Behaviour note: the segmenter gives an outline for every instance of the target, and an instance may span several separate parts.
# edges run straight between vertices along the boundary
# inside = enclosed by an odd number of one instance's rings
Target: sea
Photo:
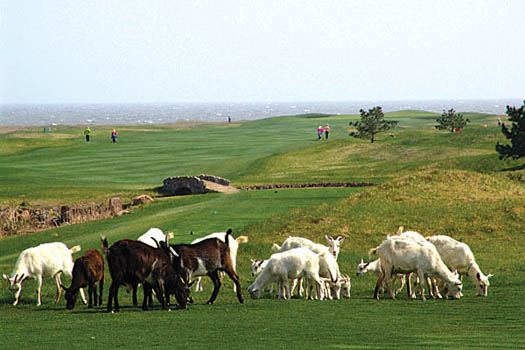
[[[403,110],[422,110],[440,113],[453,107],[458,112],[476,112],[500,115],[504,115],[507,105],[519,107],[523,104],[523,100],[517,99],[485,99],[483,100],[452,100],[376,101],[322,102],[280,102],[240,103],[191,103],[89,104],[0,104],[0,126],[43,126],[66,125],[124,125],[161,124],[183,122],[218,122],[254,120],[278,116],[285,116],[312,113],[341,114],[358,114],[360,109],[368,109],[377,106],[381,106],[384,112],[389,112]]]

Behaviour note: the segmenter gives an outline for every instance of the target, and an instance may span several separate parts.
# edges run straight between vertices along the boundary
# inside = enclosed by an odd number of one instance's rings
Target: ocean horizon
[[[442,100],[370,101],[314,102],[206,103],[82,103],[60,104],[0,104],[0,125],[7,126],[40,126],[63,125],[124,125],[161,124],[183,122],[227,122],[229,117],[233,121],[241,121],[254,120],[287,115],[297,115],[309,113],[340,114],[358,114],[360,109],[366,109],[381,105],[384,112],[390,112],[402,110],[420,110],[440,113],[453,107],[458,112],[473,112],[500,115],[505,114],[507,105],[519,107],[524,101],[522,99],[471,99]]]

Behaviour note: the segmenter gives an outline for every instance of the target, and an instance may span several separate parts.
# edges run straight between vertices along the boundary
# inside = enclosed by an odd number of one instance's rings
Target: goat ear
[[[486,277],[487,279],[494,276],[493,274],[489,273]]]
[[[326,241],[330,243],[331,241],[332,243],[333,239],[331,236],[325,235],[325,237]]]
[[[338,236],[336,240],[339,241],[340,245],[345,239],[345,237],[339,236]]]
[[[361,265],[362,263],[363,265],[364,261],[361,257],[360,262]]]
[[[401,235],[403,232],[404,228],[403,226],[399,226],[397,231],[397,235]]]
[[[10,279],[8,275],[7,274],[3,274],[2,277],[8,281],[10,281]]]
[[[250,260],[252,264],[256,262],[257,261],[251,258]],[[5,276],[5,275],[4,274],[4,276]]]

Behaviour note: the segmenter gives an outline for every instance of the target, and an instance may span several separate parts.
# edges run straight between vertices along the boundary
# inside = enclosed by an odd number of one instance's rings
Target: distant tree
[[[362,120],[354,122],[350,122],[349,125],[354,127],[358,130],[355,132],[351,132],[348,136],[365,139],[370,139],[371,143],[373,143],[375,139],[375,135],[381,132],[383,132],[395,127],[398,123],[398,121],[388,121],[384,120],[384,115],[380,106],[372,108],[367,111],[360,109],[361,119]]]
[[[464,118],[463,114],[455,112],[453,108],[447,111],[443,110],[442,114],[436,121],[440,124],[434,127],[440,130],[448,130],[452,132],[456,131],[461,128],[463,128],[471,121],[467,118]]]
[[[511,145],[506,145],[496,144],[496,151],[500,154],[498,159],[504,159],[508,158],[517,159],[521,157],[525,157],[525,102],[524,100],[524,105],[519,108],[507,106],[507,110],[506,112],[508,119],[512,124],[510,131],[503,122],[501,129],[506,138],[510,139]]]

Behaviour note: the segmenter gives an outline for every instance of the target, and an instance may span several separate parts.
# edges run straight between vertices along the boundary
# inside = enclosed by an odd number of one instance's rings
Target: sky
[[[316,1],[232,0],[212,1],[190,0],[145,1],[123,0],[0,0],[0,103],[92,103],[223,102],[335,101],[523,98],[525,94],[525,0],[386,1],[320,0]]]

